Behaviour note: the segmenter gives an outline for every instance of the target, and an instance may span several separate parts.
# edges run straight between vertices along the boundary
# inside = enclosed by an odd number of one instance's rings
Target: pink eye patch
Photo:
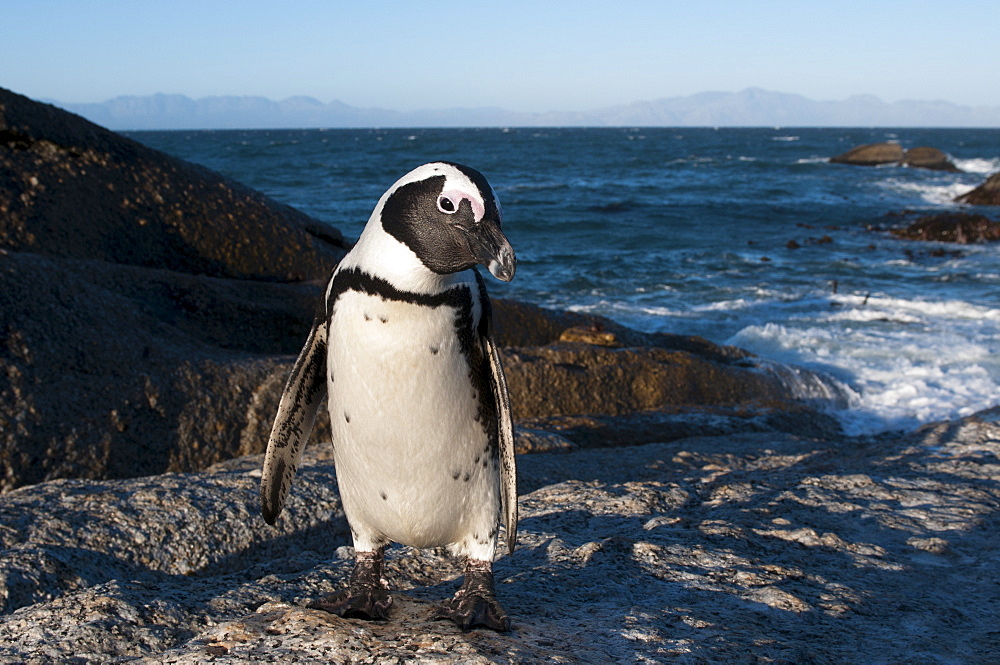
[[[471,206],[476,222],[481,221],[485,213],[484,205],[478,200],[465,192],[453,189],[442,192],[438,199],[438,208],[443,212],[450,214],[455,212],[459,209],[462,200],[467,200]]]

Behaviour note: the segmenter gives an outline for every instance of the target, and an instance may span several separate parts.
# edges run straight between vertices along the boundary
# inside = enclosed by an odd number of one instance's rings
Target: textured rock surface
[[[113,481],[56,481],[0,495],[4,598],[10,613],[0,617],[0,661],[34,663],[74,663],[333,662],[953,662],[986,663],[1000,660],[1000,560],[995,551],[1000,503],[1000,409],[956,422],[929,426],[913,434],[860,439],[812,439],[772,434],[688,438],[668,444],[523,456],[520,460],[522,533],[516,552],[497,561],[498,592],[515,621],[512,633],[462,632],[449,623],[429,621],[433,605],[453,593],[462,567],[442,552],[394,548],[386,569],[396,599],[388,622],[345,620],[303,608],[305,601],[345,584],[351,565],[347,531],[333,487],[333,469],[311,449],[277,529],[266,527],[254,512],[260,456],[234,460],[205,473]]]
[[[1000,222],[993,221],[982,215],[975,215],[963,213],[944,213],[936,215],[921,217],[904,229],[891,229],[892,234],[905,239],[945,242],[964,244],[1000,241]]]
[[[1000,205],[1000,172],[990,176],[984,183],[973,190],[956,198],[956,202],[974,205]]]
[[[723,347],[718,347],[714,357],[656,347],[635,347],[616,349],[580,343],[564,343],[555,345],[509,350],[504,359],[514,416],[520,418],[574,414],[618,415],[677,406],[730,406],[790,402],[802,393],[802,386],[786,373],[747,356],[736,361],[722,357]],[[803,370],[795,378],[819,384],[823,380]]]
[[[282,281],[295,281],[325,278],[346,247],[337,230],[206,169],[166,155],[93,124],[80,117],[0,88],[0,248],[40,253],[60,257],[97,260],[215,276]]]
[[[307,332],[314,294],[308,286],[216,278],[95,261],[50,258],[27,252],[0,252],[0,490],[58,477],[121,477],[197,469],[234,455],[258,452],[266,439],[291,358],[274,354],[294,354]]]
[[[205,169],[171,158],[63,111],[0,89],[0,491],[54,477],[116,477],[201,468],[219,459],[260,450],[287,370],[285,354],[295,353],[307,331],[319,286],[284,282],[325,277],[346,250],[337,231]]]

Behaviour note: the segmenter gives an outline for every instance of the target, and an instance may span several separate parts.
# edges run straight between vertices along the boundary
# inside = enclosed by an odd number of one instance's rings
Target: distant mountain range
[[[965,107],[941,101],[903,101],[888,104],[873,96],[854,96],[842,101],[816,101],[797,95],[750,88],[736,93],[710,92],[634,103],[582,112],[525,113],[496,108],[458,108],[404,112],[375,108],[357,108],[335,100],[327,104],[309,97],[293,97],[279,101],[258,97],[223,96],[192,99],[182,95],[122,96],[100,103],[78,104],[50,102],[108,128],[120,130],[164,129],[256,129],[279,128],[577,126],[771,126],[1000,127],[1000,107]]]

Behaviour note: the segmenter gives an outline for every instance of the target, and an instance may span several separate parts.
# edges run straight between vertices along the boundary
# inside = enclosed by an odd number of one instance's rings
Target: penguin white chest
[[[470,320],[462,321],[463,309],[449,304],[427,305],[385,299],[354,290],[338,295],[330,322],[328,354],[328,394],[338,479],[344,506],[356,537],[391,540],[418,547],[453,545],[464,551],[493,538],[499,510],[499,483],[496,459],[482,411],[482,386],[476,384],[470,354],[480,353]]]

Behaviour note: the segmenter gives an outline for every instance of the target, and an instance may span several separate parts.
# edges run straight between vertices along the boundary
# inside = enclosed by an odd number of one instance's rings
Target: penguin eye
[[[440,211],[449,214],[453,214],[457,211],[458,207],[450,197],[443,195],[437,199],[437,206]]]

